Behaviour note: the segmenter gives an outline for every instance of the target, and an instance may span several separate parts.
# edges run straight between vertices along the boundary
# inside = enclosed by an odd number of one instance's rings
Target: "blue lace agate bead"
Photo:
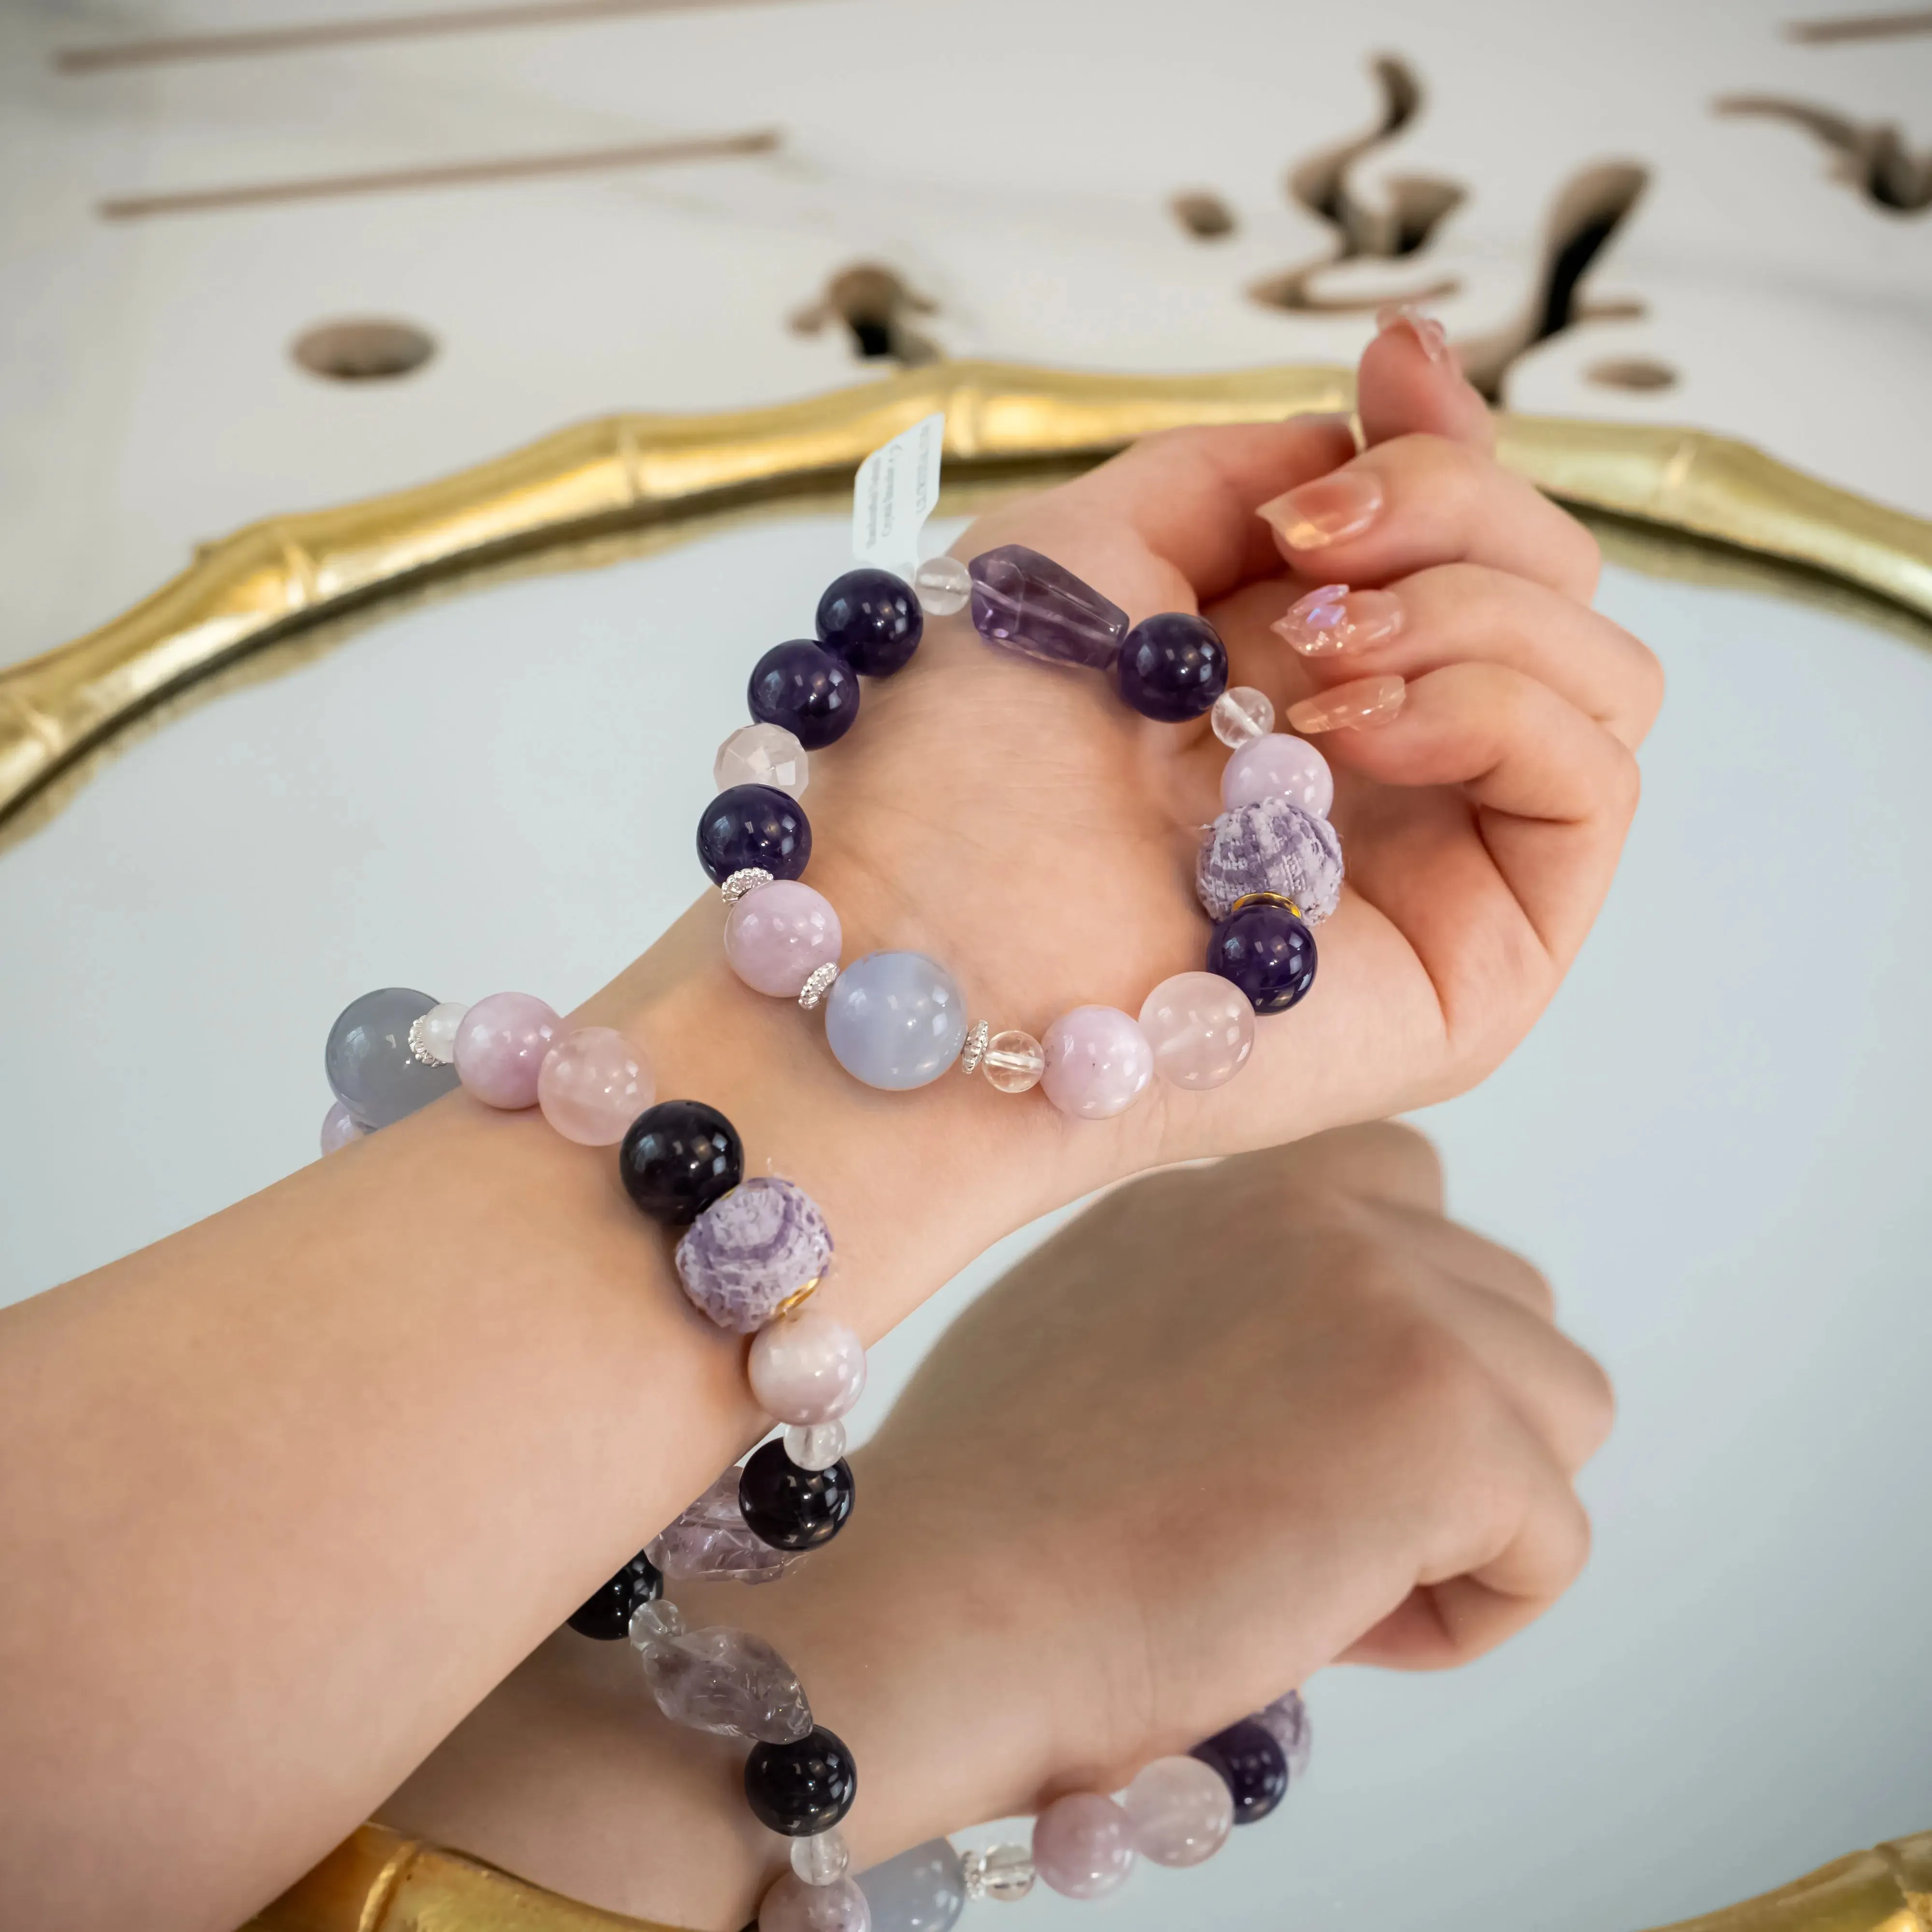
[[[346,1006],[330,1028],[325,1048],[325,1072],[331,1088],[357,1125],[367,1131],[387,1127],[457,1087],[459,1079],[453,1064],[426,1064],[412,1052],[409,1037],[412,1024],[439,1004],[433,997],[416,990],[391,987],[365,994]]]
[[[809,752],[838,740],[857,719],[862,689],[854,671],[820,644],[797,639],[775,646],[758,660],[748,685],[748,706],[754,720],[782,727],[792,733]]]
[[[1128,625],[1127,614],[1051,559],[1024,546],[1007,544],[970,560],[970,610],[974,627],[986,641],[1048,663],[1082,665],[1106,671],[1112,668]]]
[[[1289,1785],[1286,1755],[1278,1740],[1261,1724],[1251,1718],[1240,1720],[1195,1748],[1190,1754],[1214,1769],[1228,1786],[1234,1802],[1234,1823],[1238,1826],[1257,1822],[1270,1814],[1280,1804]]]
[[[849,1073],[869,1086],[890,1090],[904,1090],[928,1084],[957,1062],[964,1044],[968,1024],[963,997],[951,974],[940,963],[915,952],[880,952],[866,956],[845,968],[833,982],[825,1002],[827,1041],[835,1057]]]
[[[1246,994],[1258,1015],[1282,1012],[1295,1004],[1308,992],[1316,975],[1318,954],[1312,932],[1287,902],[1271,896],[1260,896],[1240,903],[1213,928],[1207,951],[1206,969],[1230,980]]]
[[[736,871],[760,867],[776,879],[794,880],[803,872],[811,855],[812,836],[808,821],[797,801],[775,788],[754,784],[730,788],[712,800],[700,819],[696,841],[699,862],[713,882],[722,884]]]
[[[818,605],[815,627],[824,647],[854,670],[866,676],[885,676],[899,670],[910,660],[922,637],[923,614],[914,588],[897,574],[867,566],[845,572],[826,588]]]
[[[1120,648],[1115,674],[1121,696],[1133,708],[1156,721],[1179,722],[1204,714],[1226,688],[1229,668],[1226,647],[1211,625],[1196,614],[1170,611],[1146,618],[1128,632]]]

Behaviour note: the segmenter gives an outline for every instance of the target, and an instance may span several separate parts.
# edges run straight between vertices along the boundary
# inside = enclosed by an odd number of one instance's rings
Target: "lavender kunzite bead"
[[[970,560],[972,621],[981,636],[990,643],[1046,662],[1087,666],[1106,672],[1114,666],[1128,624],[1127,614],[1059,565],[1027,547],[1007,544]]]
[[[796,1674],[767,1642],[749,1633],[722,1626],[653,1638],[638,1646],[651,1694],[665,1717],[687,1727],[772,1743],[792,1743],[808,1736],[813,1726],[811,1710]]]
[[[752,1394],[765,1413],[788,1424],[808,1426],[834,1421],[848,1413],[860,1398],[866,1380],[866,1359],[862,1341],[856,1332],[821,1310],[808,1304],[790,1316],[770,1323],[758,1332],[749,1352],[746,1370]]]
[[[1333,773],[1322,753],[1306,740],[1285,734],[1273,733],[1257,738],[1236,750],[1224,766],[1221,787],[1222,805],[1228,810],[1275,798],[1284,798],[1317,818],[1326,818],[1334,802]]]
[[[1234,1805],[1229,1788],[1214,1769],[1192,1756],[1177,1755],[1152,1760],[1138,1773],[1119,1801],[1132,1822],[1136,1849],[1142,1856],[1163,1867],[1186,1867],[1198,1864],[1214,1855],[1227,1840],[1234,1823]]]
[[[454,1065],[464,1088],[484,1104],[507,1110],[524,1109],[537,1104],[542,1067],[559,1029],[559,1016],[544,1001],[526,993],[507,992],[489,996],[468,1008],[457,1034]]]
[[[439,1005],[431,996],[410,988],[388,988],[363,994],[344,1009],[330,1029],[325,1049],[325,1070],[331,1088],[359,1126],[373,1131],[392,1125],[457,1086],[458,1076],[452,1066],[428,1065],[417,1059],[408,1043],[412,1023]]]
[[[796,998],[811,975],[821,964],[836,963],[842,946],[841,922],[830,902],[814,889],[796,880],[778,880],[743,896],[734,904],[725,920],[724,944],[728,960],[741,980],[754,990],[774,997]]]
[[[695,1306],[720,1327],[742,1334],[754,1333],[770,1320],[782,1303],[824,1274],[830,1263],[833,1243],[824,1217],[808,1196],[791,1181],[774,1177],[753,1177],[712,1204],[694,1222],[676,1246],[675,1264],[686,1292]]]
[[[925,955],[909,952],[880,952],[866,956],[845,969],[835,981],[825,1002],[827,1042],[834,1055],[848,1072],[866,1084],[889,1090],[904,1090],[928,1084],[958,1061],[968,1025],[963,996],[949,970]]]
[[[1040,1084],[1047,1098],[1064,1114],[1084,1119],[1108,1118],[1126,1111],[1144,1092],[1153,1076],[1155,1055],[1148,1037],[1132,1017],[1111,1006],[1090,1006],[1076,1008],[1054,1021],[1042,1038],[1046,1064]]]
[[[368,1130],[358,1124],[344,1103],[337,1100],[328,1110],[322,1121],[320,1137],[320,1150],[325,1156],[364,1136]]]
[[[874,1932],[950,1932],[962,1915],[967,1899],[962,1858],[949,1841],[943,1838],[926,1842],[859,1875],[858,1882],[872,1910]]]
[[[1224,812],[1216,820],[1196,860],[1196,886],[1200,902],[1212,919],[1226,918],[1238,898],[1257,892],[1271,892],[1287,898],[1300,908],[1307,925],[1317,926],[1334,913],[1345,872],[1340,840],[1328,821],[1282,798],[1270,798]]]
[[[1040,1880],[1063,1895],[1082,1900],[1100,1898],[1117,1888],[1129,1875],[1136,1856],[1132,1822],[1119,1804],[1098,1792],[1073,1792],[1054,1801],[1036,1818],[1033,1830],[1032,1855]]]
[[[1253,1714],[1252,1720],[1268,1731],[1282,1748],[1291,1781],[1298,1780],[1306,1770],[1312,1754],[1312,1726],[1304,1700],[1298,1690],[1291,1690],[1267,1707]]]
[[[776,1880],[760,1902],[755,1932],[872,1932],[873,1921],[865,1892],[850,1875],[842,1875],[827,1886],[809,1885],[789,1870]]]
[[[646,1546],[646,1556],[668,1579],[676,1581],[702,1579],[728,1579],[754,1585],[777,1580],[803,1560],[803,1554],[778,1549],[758,1538],[744,1522],[740,1496],[741,1471],[736,1466],[729,1468]]]

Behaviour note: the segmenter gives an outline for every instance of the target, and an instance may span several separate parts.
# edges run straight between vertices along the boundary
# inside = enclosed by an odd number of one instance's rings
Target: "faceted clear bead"
[[[969,1899],[987,1898],[1014,1903],[1028,1896],[1034,1886],[1036,1874],[1030,1850],[1026,1846],[1008,1843],[962,1855],[962,1863],[965,1891]]]
[[[632,1615],[628,1626],[629,1642],[640,1649],[653,1642],[682,1635],[685,1628],[682,1616],[674,1602],[662,1598],[640,1605]]]
[[[1228,688],[1214,701],[1210,713],[1211,728],[1220,742],[1234,750],[1273,731],[1276,714],[1272,701],[1265,693],[1253,687],[1236,686]]]
[[[847,1446],[846,1432],[842,1423],[836,1420],[818,1424],[794,1425],[786,1429],[784,1438],[784,1452],[790,1461],[800,1468],[816,1472],[828,1469],[844,1455]]]
[[[919,565],[912,579],[922,610],[928,614],[947,616],[964,609],[970,593],[971,577],[965,563],[946,554],[927,559]]]
[[[750,1633],[724,1627],[715,1627],[652,1640],[640,1647],[648,1685],[661,1711],[671,1720],[692,1728],[775,1744],[796,1742],[813,1729],[811,1711],[796,1675],[770,1645]]]
[[[981,1066],[986,1079],[1000,1092],[1014,1094],[1026,1091],[1037,1085],[1045,1070],[1045,1054],[1040,1042],[1025,1031],[1013,1028],[994,1036],[986,1046]]]
[[[713,782],[721,794],[740,784],[754,784],[772,787],[796,799],[805,794],[808,782],[808,756],[804,746],[792,732],[782,726],[759,722],[735,730],[720,747],[714,761]]]
[[[845,1873],[850,1864],[850,1852],[839,1830],[836,1826],[828,1831],[792,1840],[790,1854],[791,1867],[800,1879],[809,1886],[824,1886],[832,1883]]]

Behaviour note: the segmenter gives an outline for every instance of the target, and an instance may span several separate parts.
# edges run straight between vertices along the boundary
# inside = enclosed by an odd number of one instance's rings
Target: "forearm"
[[[742,1450],[761,1428],[742,1382],[742,1345],[694,1314],[676,1288],[664,1238],[623,1196],[610,1156],[564,1142],[535,1114],[496,1114],[458,1094],[180,1235],[0,1316],[0,1918],[51,1927],[136,1916],[154,1927],[232,1924],[346,1832],[596,1586]],[[699,907],[584,1014],[649,1043],[662,1094],[704,1096],[740,1126],[751,1168],[795,1177],[823,1205],[839,1244],[837,1309],[871,1340],[987,1241],[1036,1210],[1060,1173],[1011,1114],[991,1132],[976,1094],[874,1094],[841,1075],[793,1010],[746,995],[722,967],[715,908]]]

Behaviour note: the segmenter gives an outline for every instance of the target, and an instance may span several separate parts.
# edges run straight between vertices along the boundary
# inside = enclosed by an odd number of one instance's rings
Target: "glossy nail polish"
[[[1345,468],[1301,485],[1262,506],[1256,513],[1274,527],[1289,548],[1302,550],[1317,548],[1361,534],[1374,520],[1382,507],[1384,494],[1381,479],[1372,471]]]
[[[1406,688],[1402,679],[1391,675],[1357,679],[1304,699],[1288,709],[1286,720],[1294,730],[1307,736],[1337,729],[1375,725],[1388,722],[1398,714],[1405,700]]]
[[[1330,655],[1372,644],[1394,635],[1400,628],[1403,615],[1399,598],[1392,592],[1373,590],[1352,590],[1343,585],[1332,584],[1320,587],[1298,600],[1270,628],[1293,649],[1306,656]]]

